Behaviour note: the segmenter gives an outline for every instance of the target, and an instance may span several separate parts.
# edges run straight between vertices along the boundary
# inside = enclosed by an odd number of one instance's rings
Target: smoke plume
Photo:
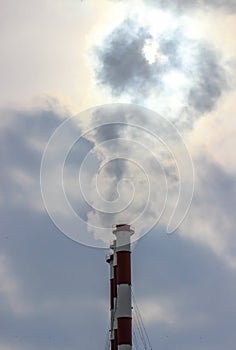
[[[199,116],[214,109],[219,99],[228,88],[228,74],[221,53],[206,41],[190,39],[181,27],[165,32],[157,37],[152,36],[148,27],[140,27],[134,20],[126,19],[121,25],[108,35],[102,46],[96,48],[95,52],[97,56],[98,63],[96,71],[97,83],[108,88],[114,96],[129,96],[132,102],[140,102],[144,104],[150,97],[155,98],[161,108],[160,112],[167,112],[172,102],[171,97],[178,96],[178,105],[172,118],[179,119],[180,114],[191,124]],[[151,62],[145,51],[151,47],[153,57]]]

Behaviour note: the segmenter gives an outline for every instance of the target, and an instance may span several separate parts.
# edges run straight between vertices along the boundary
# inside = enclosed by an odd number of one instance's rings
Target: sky
[[[0,0],[0,106],[1,180],[0,200],[1,214],[0,249],[0,350],[85,349],[105,348],[109,319],[109,270],[105,259],[112,236],[111,226],[124,221],[135,226],[132,255],[132,286],[153,349],[208,350],[235,349],[236,304],[235,300],[236,280],[235,208],[236,204],[236,164],[234,152],[236,145],[236,2],[232,1],[150,0],[24,0],[20,2]]]

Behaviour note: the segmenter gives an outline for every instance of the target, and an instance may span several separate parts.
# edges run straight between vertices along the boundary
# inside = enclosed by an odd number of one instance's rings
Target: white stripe
[[[116,231],[116,233],[115,233],[117,238],[116,243],[116,251],[130,251],[130,238],[131,234],[130,231]]]
[[[115,307],[114,314],[114,320],[113,323],[114,321],[113,328],[116,329],[117,329],[117,298],[114,298],[114,309]]]
[[[114,277],[114,272],[113,261],[111,261],[110,266],[110,279],[113,279]]]
[[[127,284],[121,284],[117,286],[117,318],[122,317],[131,317],[132,313],[131,306],[131,286]]]
[[[115,334],[114,330],[111,330],[110,336],[110,340],[114,340],[115,338]]]
[[[132,350],[132,346],[130,345],[118,345],[118,350]]]

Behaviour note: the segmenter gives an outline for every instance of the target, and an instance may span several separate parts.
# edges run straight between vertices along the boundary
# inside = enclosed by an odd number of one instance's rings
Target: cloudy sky
[[[236,246],[234,238],[236,195],[236,163],[234,151],[236,146],[236,0],[193,1],[135,0],[25,0],[18,2],[11,0],[0,0],[0,67],[1,217],[0,250],[0,350],[85,349],[105,348],[109,317],[109,280],[105,257],[111,236],[109,227],[118,222],[132,222],[136,229],[135,243],[133,249],[133,288],[153,349],[203,350],[235,350],[236,302]]]

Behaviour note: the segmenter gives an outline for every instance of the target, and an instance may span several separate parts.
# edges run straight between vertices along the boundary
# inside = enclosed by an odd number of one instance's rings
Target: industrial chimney
[[[116,238],[111,246],[111,252],[107,260],[110,265],[110,338],[111,350],[132,350],[132,316],[131,293],[131,236],[134,232],[130,225],[124,224],[115,225],[113,232]]]

